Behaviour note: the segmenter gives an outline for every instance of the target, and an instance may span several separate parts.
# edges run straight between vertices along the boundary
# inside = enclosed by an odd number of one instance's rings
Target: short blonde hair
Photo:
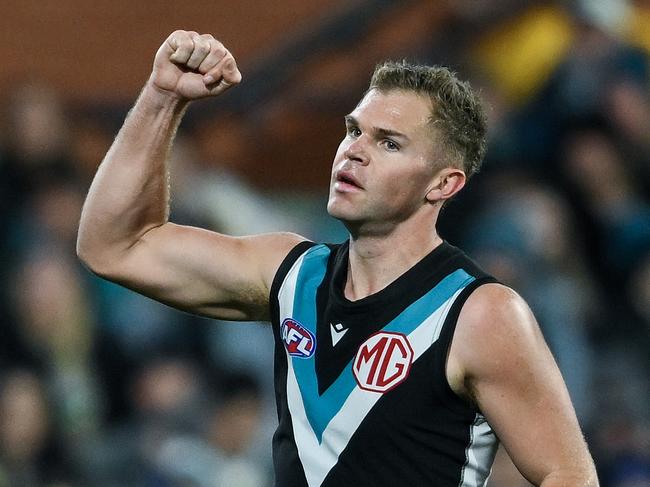
[[[405,61],[398,62],[387,61],[375,67],[368,91],[376,89],[382,92],[401,90],[413,92],[427,96],[431,99],[433,107],[430,122],[437,130],[436,144],[442,144],[445,156],[445,163],[463,168],[468,179],[479,170],[486,151],[486,143],[487,121],[481,101],[468,82],[459,80],[454,72],[445,67],[420,65],[411,64]]]

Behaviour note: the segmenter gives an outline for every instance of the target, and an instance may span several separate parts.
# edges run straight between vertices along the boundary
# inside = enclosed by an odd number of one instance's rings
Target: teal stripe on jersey
[[[456,292],[470,284],[475,278],[462,269],[458,269],[448,275],[426,294],[413,303],[392,321],[384,327],[382,331],[393,332],[398,332],[408,335],[418,327],[428,316],[432,314]]]
[[[318,288],[322,281],[326,272],[328,259],[331,252],[326,245],[318,245],[308,250],[304,257],[296,282],[293,312],[293,318],[310,331],[316,339],[316,348],[318,340],[317,334],[316,297]],[[310,424],[315,431],[321,426],[323,416],[327,414],[319,405],[319,398],[315,364],[316,349],[310,358],[291,357],[293,369],[298,383],[305,408],[306,415]],[[320,443],[321,436],[319,434],[318,438]]]
[[[337,414],[356,385],[352,371],[353,360],[349,362],[335,382],[322,395],[319,395],[315,366],[315,355],[316,351],[309,359],[291,357],[293,368],[300,390],[307,418],[320,444],[325,429],[332,419]],[[297,279],[293,312],[292,317],[316,336],[317,319],[316,314],[316,298],[317,290],[325,275],[330,249],[322,245],[311,248],[305,256]],[[417,328],[426,318],[432,314],[456,292],[471,283],[475,278],[462,269],[458,269],[447,276],[426,294],[413,303],[385,327],[382,331],[400,332],[407,335]]]
[[[292,318],[298,321],[301,325],[309,330],[315,337],[317,330],[317,315],[316,296],[318,288],[324,277],[327,269],[327,265],[331,250],[325,245],[318,245],[309,249],[305,254],[303,260],[296,282],[293,312]],[[298,361],[308,361],[302,358]],[[309,360],[314,359],[313,354]]]

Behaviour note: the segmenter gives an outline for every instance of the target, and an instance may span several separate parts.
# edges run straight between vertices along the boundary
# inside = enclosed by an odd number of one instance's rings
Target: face
[[[346,117],[346,135],[340,144],[333,163],[327,212],[350,226],[392,226],[407,219],[427,203],[426,196],[435,175],[432,162],[434,152],[429,121],[431,110],[431,102],[428,98],[411,92],[399,91],[381,92],[377,90],[370,90],[352,113]]]

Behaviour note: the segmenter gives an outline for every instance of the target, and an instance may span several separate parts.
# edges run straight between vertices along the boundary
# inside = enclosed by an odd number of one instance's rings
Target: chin
[[[330,216],[339,220],[343,221],[354,220],[354,215],[352,211],[346,211],[342,207],[343,205],[339,202],[337,203],[334,199],[329,199],[327,206],[327,211]]]
[[[340,208],[330,199],[327,204],[327,213],[331,216],[335,218],[340,218]]]

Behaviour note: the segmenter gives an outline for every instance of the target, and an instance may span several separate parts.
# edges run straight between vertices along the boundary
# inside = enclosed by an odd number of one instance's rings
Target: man
[[[151,76],[95,177],[83,209],[78,240],[78,255],[96,273],[180,309],[226,320],[271,320],[276,341],[276,386],[280,424],[273,441],[277,486],[420,486],[484,486],[499,437],[522,474],[537,486],[597,486],[595,472],[561,376],[529,310],[520,297],[479,270],[464,254],[438,237],[435,224],[443,203],[460,191],[483,157],[485,122],[477,97],[447,70],[387,63],[376,71],[367,94],[345,119],[347,130],[333,161],[328,212],[346,225],[351,237],[344,245],[317,245],[299,236],[281,233],[237,238],[168,223],[168,176],[166,161],[173,135],[190,100],[218,95],[242,79],[232,55],[211,36],[177,30],[158,49]]]

